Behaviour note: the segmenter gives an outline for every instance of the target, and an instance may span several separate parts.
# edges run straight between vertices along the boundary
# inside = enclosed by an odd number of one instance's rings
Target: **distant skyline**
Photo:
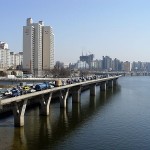
[[[23,27],[26,23],[26,19],[31,17],[35,23],[39,21],[39,20],[44,21],[44,24],[52,27],[55,37],[55,61],[61,61],[67,63],[72,62],[76,62],[82,54],[87,54],[92,53],[96,57],[93,59],[102,59],[102,56],[108,56],[112,58],[116,58],[122,61],[135,61],[150,62],[150,0],[62,0],[23,0],[25,1],[15,0],[14,1],[6,0],[4,1],[0,0],[1,6],[0,40],[8,43],[10,50],[16,52],[23,51]]]

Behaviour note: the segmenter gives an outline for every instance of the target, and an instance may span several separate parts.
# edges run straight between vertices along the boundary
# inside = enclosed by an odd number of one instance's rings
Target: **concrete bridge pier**
[[[116,86],[117,84],[117,79],[113,79],[113,85]]]
[[[91,96],[95,96],[96,94],[96,84],[92,84],[91,86],[90,84],[90,94]]]
[[[22,101],[17,103],[18,102],[13,102],[14,107],[13,108],[14,121],[14,125],[15,127],[19,127],[24,126],[24,116],[27,103],[27,99],[26,99]]]
[[[113,88],[113,80],[109,80],[108,83],[108,88]]]
[[[41,95],[40,104],[40,115],[45,115],[45,116],[49,115],[49,109],[51,108],[49,108],[52,96],[52,93],[50,93],[46,95]]]
[[[81,103],[73,103],[72,108],[72,117],[76,120],[80,120],[81,118]]]
[[[94,96],[90,96],[90,105],[93,110],[97,109],[96,108],[96,104],[97,106],[96,101],[96,95],[92,95]]]
[[[75,103],[79,103],[80,101],[81,90],[81,86],[75,86],[77,87],[73,87],[72,90],[72,102]]]
[[[101,81],[100,88],[101,91],[106,91],[107,86],[106,85],[106,81],[102,82]]]
[[[67,89],[61,90],[60,93],[60,97],[59,95],[60,99],[60,107],[65,108],[66,108],[66,101],[68,97],[69,92],[69,88]]]

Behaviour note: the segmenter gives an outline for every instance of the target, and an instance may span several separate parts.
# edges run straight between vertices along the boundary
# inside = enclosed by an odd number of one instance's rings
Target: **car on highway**
[[[11,89],[12,95],[10,96],[14,97],[19,96],[21,95],[20,90],[16,89],[18,88],[13,88]]]
[[[3,94],[3,96],[11,97],[12,95],[12,91],[11,90],[13,89],[7,89]]]
[[[27,85],[26,85],[22,87],[22,94],[25,94],[30,93],[31,88]]]

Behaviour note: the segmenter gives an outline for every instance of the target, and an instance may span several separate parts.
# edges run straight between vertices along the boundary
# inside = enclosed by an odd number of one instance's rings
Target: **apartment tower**
[[[35,77],[42,76],[44,75],[45,71],[52,69],[54,65],[54,35],[50,26],[44,26],[44,22],[42,21],[37,22],[39,23],[33,23],[33,22],[32,18],[27,18],[26,26],[23,27],[23,69],[25,73],[30,73],[34,75]]]

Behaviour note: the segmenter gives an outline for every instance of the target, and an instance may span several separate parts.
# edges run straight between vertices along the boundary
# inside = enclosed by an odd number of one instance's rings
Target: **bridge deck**
[[[115,79],[118,79],[121,75],[117,76],[115,76],[106,78],[98,79],[91,80],[77,83],[66,85],[60,87],[56,87],[54,88],[41,91],[36,92],[23,95],[15,97],[3,99],[0,100],[0,104],[1,106],[4,105],[14,102],[18,102],[24,99],[31,99],[33,97],[44,94],[54,92],[65,89],[70,88],[77,86],[84,86],[92,84],[95,84],[100,82],[107,81]]]

